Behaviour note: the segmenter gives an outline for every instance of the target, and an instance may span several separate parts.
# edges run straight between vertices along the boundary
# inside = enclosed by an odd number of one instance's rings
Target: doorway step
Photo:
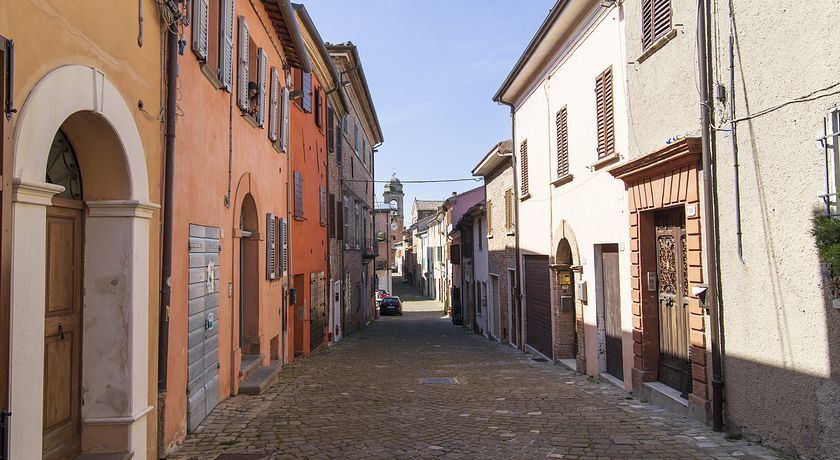
[[[75,460],[129,460],[133,458],[133,453],[84,453],[75,458]]]
[[[262,354],[253,355],[247,354],[243,354],[242,356],[239,374],[239,382],[241,383],[248,379],[255,371],[261,367],[262,359]]]
[[[251,373],[240,385],[239,392],[243,394],[257,395],[262,393],[279,379],[281,367],[279,361],[273,361],[267,366],[258,368]]]

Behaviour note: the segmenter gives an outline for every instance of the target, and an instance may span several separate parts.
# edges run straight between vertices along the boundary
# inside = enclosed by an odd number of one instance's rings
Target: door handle
[[[64,336],[63,325],[60,321],[58,325],[58,330],[59,340],[64,340],[65,337]]]

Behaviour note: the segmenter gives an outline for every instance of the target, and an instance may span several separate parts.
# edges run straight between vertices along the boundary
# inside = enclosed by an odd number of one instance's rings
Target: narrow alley
[[[398,295],[405,300],[404,316],[384,316],[358,334],[349,337],[325,351],[291,364],[276,384],[260,396],[241,395],[221,403],[173,456],[179,459],[358,458],[570,458],[621,457],[644,458],[776,458],[766,450],[743,441],[731,440],[698,423],[639,401],[609,383],[598,382],[546,362],[537,362],[529,355],[454,327],[438,303],[407,295],[403,282],[394,280]]]

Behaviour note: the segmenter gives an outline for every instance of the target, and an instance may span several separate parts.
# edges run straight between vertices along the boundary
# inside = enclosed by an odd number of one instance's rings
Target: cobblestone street
[[[532,361],[528,354],[468,333],[441,316],[442,307],[430,301],[407,301],[404,315],[380,318],[367,329],[314,356],[295,362],[283,371],[279,382],[259,396],[240,395],[221,404],[175,454],[175,458],[184,459],[219,459],[304,458],[402,458],[407,457],[488,458],[774,458],[771,452],[742,440],[730,440],[704,426],[635,399],[609,383],[593,381],[552,364]],[[452,378],[455,384],[420,384],[423,378]]]

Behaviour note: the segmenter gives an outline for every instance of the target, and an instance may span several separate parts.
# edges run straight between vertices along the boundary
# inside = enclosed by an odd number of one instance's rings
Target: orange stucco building
[[[161,454],[172,450],[222,400],[244,391],[259,391],[281,368],[284,354],[291,357],[293,334],[286,336],[283,318],[287,308],[288,264],[286,235],[291,171],[288,150],[301,151],[301,144],[315,150],[317,143],[302,144],[303,133],[289,126],[290,68],[309,68],[290,3],[280,1],[212,0],[208,2],[194,2],[186,52],[179,59],[179,93],[172,198],[172,242],[168,342],[161,405],[163,409]],[[314,187],[315,211],[307,214],[317,216],[317,180],[308,180],[310,173],[319,178],[315,161],[310,160],[305,171],[307,185]],[[315,272],[324,251],[315,251],[296,265]],[[264,381],[254,387],[247,379],[261,374]],[[291,124],[301,115],[291,111]],[[252,374],[263,367],[267,371]]]

